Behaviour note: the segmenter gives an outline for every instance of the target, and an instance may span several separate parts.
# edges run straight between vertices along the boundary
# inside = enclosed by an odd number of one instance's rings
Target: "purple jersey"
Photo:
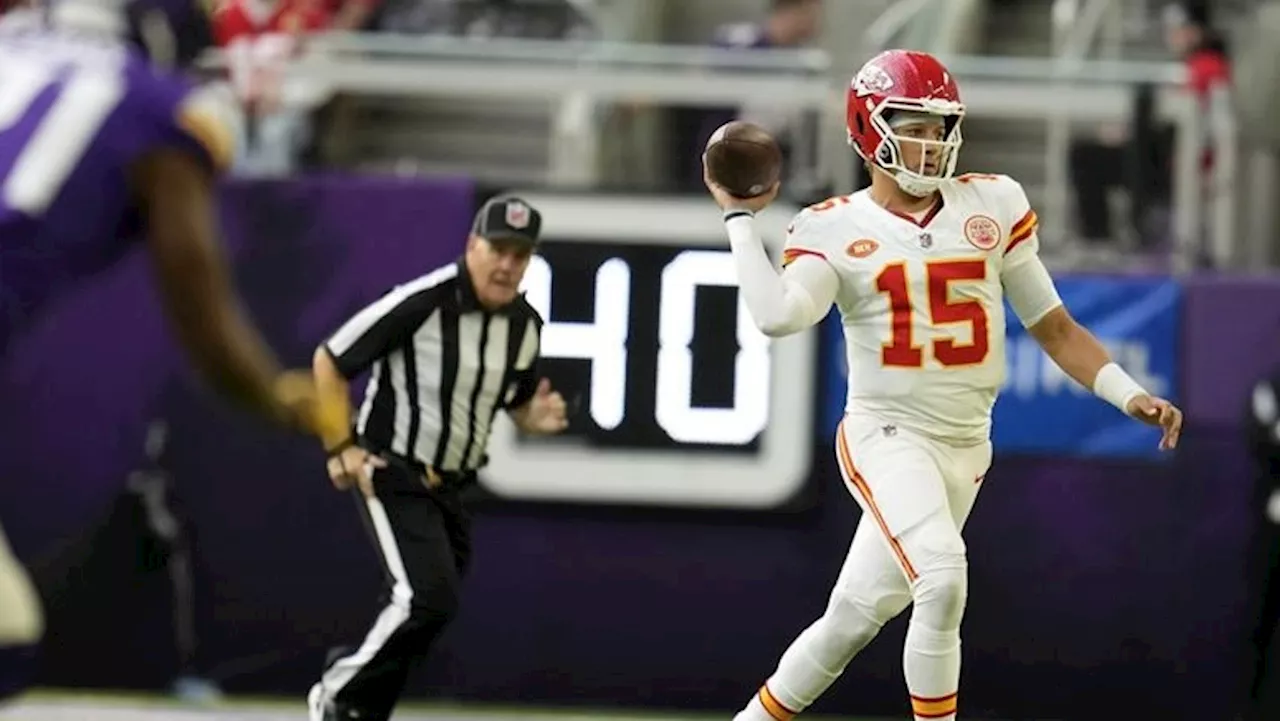
[[[165,146],[185,150],[217,170],[230,162],[232,133],[222,101],[179,77],[154,69],[126,43],[106,38],[23,27],[18,23],[0,23],[0,353],[43,307],[79,283],[111,266],[142,238],[138,205],[128,186],[129,169],[145,155]]]

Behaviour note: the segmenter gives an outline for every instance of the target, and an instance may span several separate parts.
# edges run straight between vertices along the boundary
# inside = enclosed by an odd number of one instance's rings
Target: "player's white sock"
[[[812,704],[837,679],[854,656],[876,636],[882,625],[848,597],[836,595],[823,616],[803,631],[784,653],[775,672],[733,721],[787,721]]]
[[[789,721],[794,718],[800,709],[793,709],[784,705],[774,696],[767,682],[752,698],[746,707],[734,717],[734,721]]]
[[[914,716],[917,721],[955,721],[957,710],[957,701],[961,664],[960,627],[967,595],[967,567],[962,558],[952,564],[923,571],[913,586],[914,606],[904,645],[904,672],[911,699]]]
[[[947,632],[939,632],[913,620],[908,629],[904,655],[904,669],[915,720],[954,721],[956,717],[961,658],[959,629]]]

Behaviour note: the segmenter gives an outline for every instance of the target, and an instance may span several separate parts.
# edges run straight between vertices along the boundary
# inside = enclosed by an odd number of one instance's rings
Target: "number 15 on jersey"
[[[876,290],[887,296],[891,313],[891,337],[884,342],[881,351],[882,364],[889,367],[910,368],[923,368],[926,349],[921,338],[917,338],[915,320],[916,302],[923,302],[920,311],[930,326],[968,326],[971,332],[971,342],[959,343],[951,337],[934,337],[930,341],[928,350],[943,368],[971,367],[985,361],[990,351],[988,312],[982,301],[970,298],[954,299],[952,290],[960,284],[986,281],[988,264],[982,259],[954,259],[927,262],[925,266],[926,290],[923,300],[913,297],[911,280],[906,262],[888,264],[876,277]]]

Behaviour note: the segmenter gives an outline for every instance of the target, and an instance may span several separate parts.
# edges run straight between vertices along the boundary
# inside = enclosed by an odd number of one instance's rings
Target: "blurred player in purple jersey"
[[[231,283],[215,227],[214,181],[233,158],[235,109],[226,100],[177,74],[210,43],[206,12],[192,0],[47,0],[15,17],[0,17],[0,360],[51,302],[121,260],[137,244],[147,246],[174,330],[195,363],[220,391],[263,415],[336,444],[346,437],[347,399],[320,399],[308,373],[283,370],[245,313]],[[28,580],[0,534],[0,698],[17,690],[16,659],[40,641],[42,623],[39,605]]]

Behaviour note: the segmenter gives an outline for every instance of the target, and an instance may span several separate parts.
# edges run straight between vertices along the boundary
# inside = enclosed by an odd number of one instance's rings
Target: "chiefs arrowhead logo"
[[[861,98],[871,95],[883,95],[894,86],[893,80],[886,71],[876,65],[866,65],[852,81],[852,87],[855,92],[856,97]]]
[[[879,243],[871,239],[859,239],[849,244],[846,249],[846,253],[850,256],[856,258],[864,258],[869,256],[877,251],[879,247]]]

